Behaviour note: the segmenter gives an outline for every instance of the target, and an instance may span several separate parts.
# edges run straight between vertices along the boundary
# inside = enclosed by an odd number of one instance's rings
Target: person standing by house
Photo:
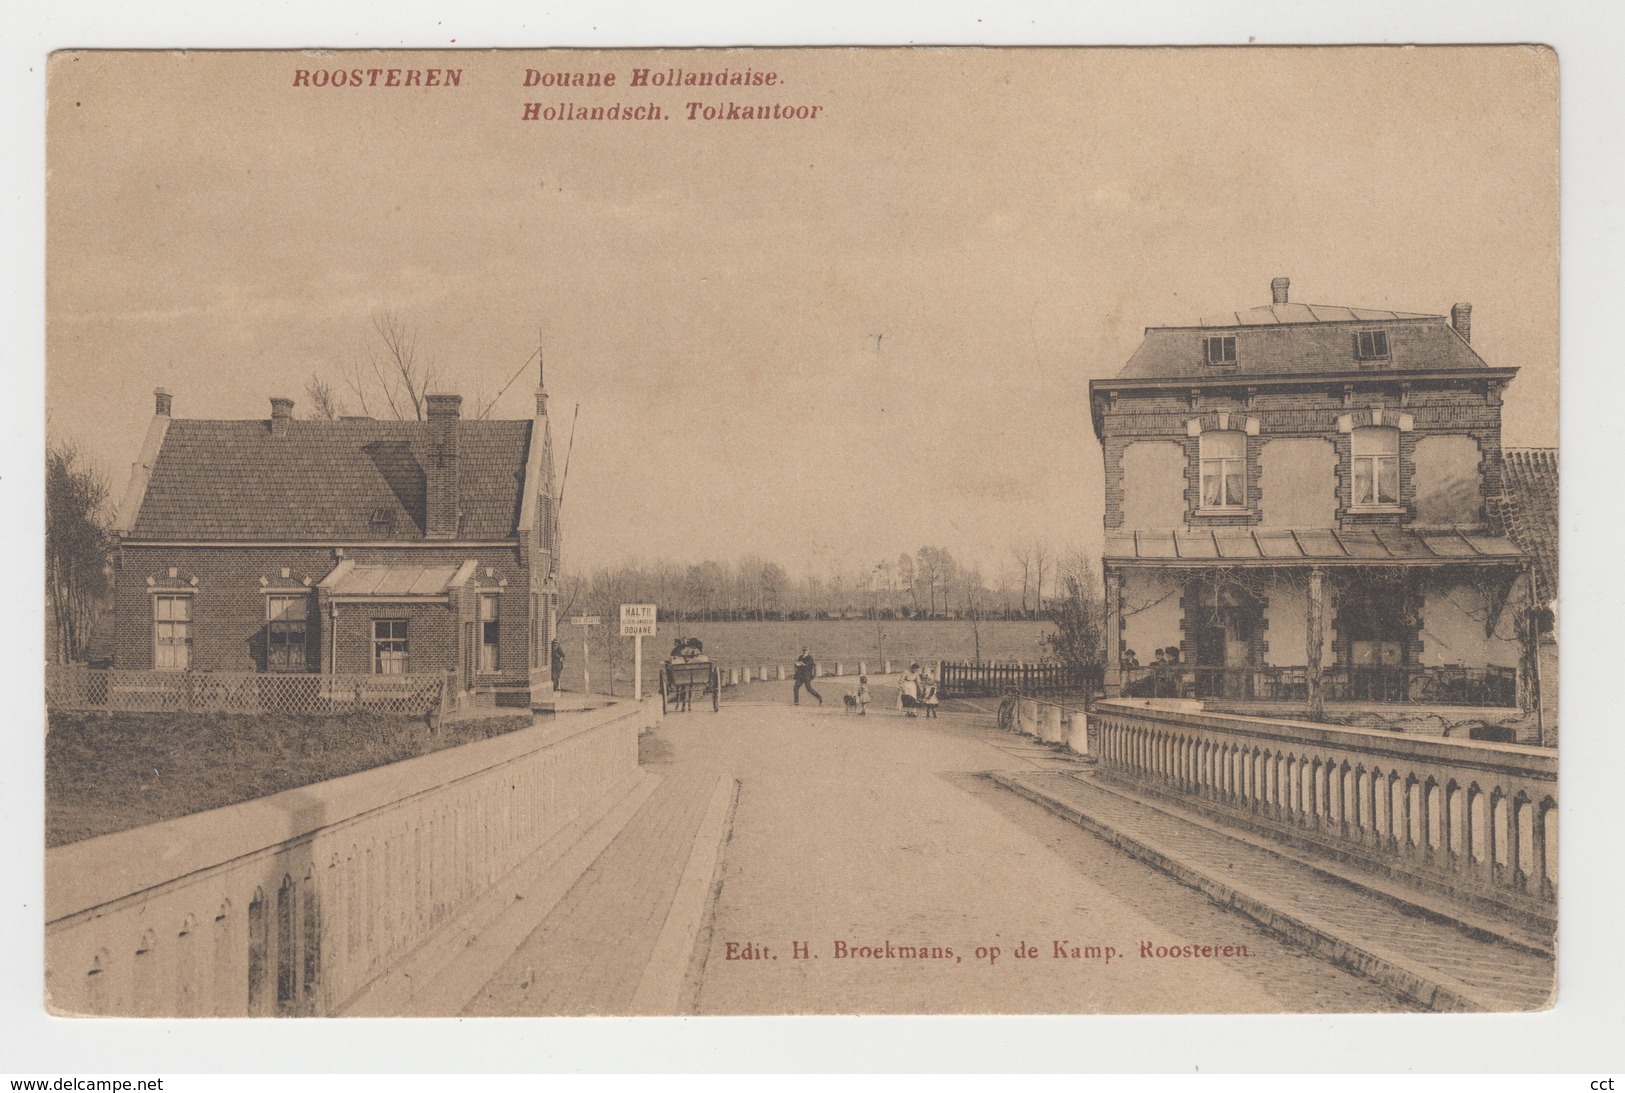
[[[550,658],[551,678],[554,691],[560,691],[560,683],[565,661],[565,654],[561,642],[555,638],[551,645]]]
[[[915,661],[903,675],[899,683],[899,704],[907,717],[914,718],[919,705],[921,671],[919,664]]]
[[[799,695],[803,688],[822,705],[822,697],[814,688],[812,684],[816,674],[816,662],[809,649],[804,647],[794,666],[793,704],[799,705]]]

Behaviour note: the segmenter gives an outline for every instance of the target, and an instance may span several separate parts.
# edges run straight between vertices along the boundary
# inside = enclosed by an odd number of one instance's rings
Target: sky
[[[1102,509],[1100,451],[1089,424],[1087,382],[1121,369],[1146,328],[1267,303],[1271,277],[1290,276],[1294,301],[1438,313],[1471,301],[1474,346],[1491,365],[1520,367],[1504,409],[1507,446],[1557,445],[1557,61],[1539,48],[1500,48],[779,51],[57,54],[49,70],[47,225],[47,429],[107,470],[118,498],[162,385],[180,417],[265,418],[273,394],[297,400],[312,373],[337,383],[385,310],[401,317],[459,394],[483,401],[519,373],[490,416],[529,417],[541,343],[561,468],[570,456],[563,517],[567,566],[761,555],[815,577],[851,573],[931,543],[995,577],[1019,541],[1098,553]],[[295,87],[297,70],[460,67],[459,87]],[[627,86],[640,68],[776,72],[776,86],[692,90]],[[661,121],[523,121],[524,103],[660,105]],[[818,105],[816,119],[764,122],[687,120],[689,101]],[[524,87],[526,69],[617,74],[615,88]]]

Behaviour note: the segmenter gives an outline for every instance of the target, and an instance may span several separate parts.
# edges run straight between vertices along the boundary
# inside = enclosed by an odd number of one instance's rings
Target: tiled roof
[[[177,419],[170,423],[130,536],[138,539],[343,541],[424,538],[426,468],[430,463],[429,425],[425,422],[358,419],[289,422],[285,436],[273,436],[265,420],[219,421]],[[464,515],[459,539],[501,539],[515,534],[531,422],[463,420],[459,423],[458,506]]]
[[[1558,453],[1556,449],[1505,449],[1502,462],[1502,494],[1492,502],[1509,537],[1534,559],[1538,595],[1543,603],[1551,604],[1558,595],[1559,553],[1559,476]]]
[[[1266,305],[1201,319],[1198,326],[1209,327],[1276,325],[1318,322],[1377,322],[1387,320],[1416,319],[1442,319],[1442,316],[1377,309],[1351,308],[1346,306],[1289,303]]]
[[[1289,304],[1234,313],[1190,327],[1151,327],[1117,379],[1220,378],[1228,376],[1288,376],[1305,374],[1400,371],[1469,371],[1490,367],[1452,327],[1447,317],[1316,305]],[[1363,361],[1356,358],[1354,342],[1358,331],[1380,329],[1386,333],[1390,356],[1380,361]],[[1216,334],[1235,335],[1235,362],[1218,368],[1205,363],[1203,339]]]
[[[1104,555],[1106,562],[1164,562],[1172,565],[1189,562],[1277,564],[1380,564],[1395,562],[1478,563],[1519,561],[1523,556],[1517,545],[1505,537],[1456,532],[1422,533],[1396,528],[1324,529],[1301,530],[1260,528],[1250,529],[1225,528],[1190,532],[1170,529],[1107,533]]]

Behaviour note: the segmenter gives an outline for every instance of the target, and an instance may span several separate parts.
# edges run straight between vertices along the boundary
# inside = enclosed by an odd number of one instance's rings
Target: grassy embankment
[[[52,713],[46,744],[46,846],[55,846],[269,795],[528,727],[533,722],[530,714],[448,723],[433,734],[422,720],[368,714],[322,719],[281,715],[231,716],[199,714],[113,713]]]

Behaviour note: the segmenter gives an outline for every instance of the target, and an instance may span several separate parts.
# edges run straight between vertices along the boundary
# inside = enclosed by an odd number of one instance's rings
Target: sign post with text
[[[631,636],[634,640],[634,698],[640,701],[642,676],[641,643],[644,636],[656,636],[658,610],[655,604],[622,604],[621,609],[621,637]]]
[[[588,641],[589,627],[601,625],[603,619],[599,616],[578,616],[569,617],[570,624],[581,627],[583,647],[583,694],[591,695],[590,678],[590,659]]]

